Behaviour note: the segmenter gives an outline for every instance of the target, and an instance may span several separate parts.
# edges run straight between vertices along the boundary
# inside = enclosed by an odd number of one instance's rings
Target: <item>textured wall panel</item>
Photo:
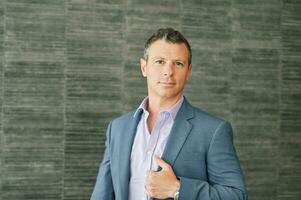
[[[103,155],[106,126],[111,119],[136,107],[146,94],[146,83],[140,72],[139,58],[142,57],[145,40],[159,27],[173,27],[180,30],[190,41],[193,52],[193,72],[186,89],[185,94],[194,105],[226,119],[233,124],[235,142],[245,175],[250,200],[299,200],[301,196],[301,162],[300,158],[301,106],[301,60],[300,56],[301,48],[301,4],[295,0],[184,0],[173,1],[147,0],[7,0],[0,2],[0,182],[0,200],[25,199],[88,200],[94,185],[99,165]]]
[[[282,36],[282,62],[281,85],[281,104],[280,145],[279,147],[280,153],[279,179],[277,195],[277,199],[282,200],[301,199],[301,136],[300,138],[301,130],[301,53],[301,17],[300,13],[301,7],[301,3],[297,1],[289,1],[285,0],[283,3],[283,7],[281,24]]]
[[[68,19],[66,36],[67,42],[67,55],[68,63],[66,69],[66,99],[65,106],[66,110],[65,133],[65,154],[64,177],[64,199],[88,199],[95,181],[99,163],[102,158],[106,126],[108,121],[122,112],[122,99],[121,95],[122,87],[122,57],[123,35],[122,31],[124,22],[124,18],[122,9],[122,5],[117,2],[113,4],[108,4],[89,2],[70,1],[68,4]]]
[[[33,1],[29,2],[25,1],[7,1],[5,5],[5,62],[3,88],[3,127],[4,135],[3,158],[2,169],[4,174],[2,182],[2,198],[7,200],[12,199],[58,199],[62,196],[63,142],[63,91],[64,47],[65,43],[64,32],[65,28],[64,3],[60,1],[43,2]]]
[[[272,3],[272,1],[245,1],[235,0],[234,2],[232,15],[233,19],[232,30],[232,56],[231,79],[231,109],[234,128],[236,135],[236,143],[239,150],[240,158],[246,176],[249,198],[259,200],[275,200],[277,191],[278,163],[279,121],[279,83],[280,61],[280,14],[281,8],[279,3]]]

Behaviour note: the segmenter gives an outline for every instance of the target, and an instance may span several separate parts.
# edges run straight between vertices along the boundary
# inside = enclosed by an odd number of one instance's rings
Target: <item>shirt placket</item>
[[[160,113],[159,116],[159,118],[155,124],[151,133],[150,135],[147,128],[147,117],[145,118],[144,125],[144,133],[147,134],[146,137],[148,139],[146,143],[146,148],[144,160],[145,168],[146,166],[145,172],[147,172],[149,170],[156,170],[156,163],[153,162],[153,157],[156,150],[156,149],[160,134],[160,131],[164,124],[165,119],[165,115],[164,113]],[[147,200],[149,199],[146,194],[145,199]]]
[[[146,157],[145,157],[147,162],[148,170],[156,170],[156,163],[153,162],[153,156],[155,155],[156,149],[160,135],[160,131],[162,128],[164,124],[165,118],[165,113],[160,113],[159,116],[159,118],[155,124],[152,132],[149,136],[149,140],[147,144],[146,153]]]

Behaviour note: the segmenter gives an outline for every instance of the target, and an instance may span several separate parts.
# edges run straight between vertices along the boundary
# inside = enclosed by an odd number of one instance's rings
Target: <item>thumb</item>
[[[163,160],[158,156],[154,156],[154,158],[156,162],[163,170],[167,170],[170,166],[168,163]]]

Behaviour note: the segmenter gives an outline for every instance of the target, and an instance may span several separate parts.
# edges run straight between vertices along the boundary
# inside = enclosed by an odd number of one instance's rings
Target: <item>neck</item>
[[[160,111],[169,109],[170,108],[174,105],[181,99],[182,95],[182,93],[175,98],[171,99],[166,98],[154,98],[150,96],[149,95],[148,103],[148,107],[147,109],[150,114],[150,115],[157,116],[157,115]]]
[[[147,121],[148,127],[150,134],[151,134],[153,127],[157,119],[158,114],[160,111],[169,109],[171,107],[176,104],[177,100],[178,102],[182,96],[182,94],[181,94],[177,96],[177,98],[170,99],[158,98],[154,98],[151,96],[148,97],[148,102],[147,109],[149,113],[149,116]]]

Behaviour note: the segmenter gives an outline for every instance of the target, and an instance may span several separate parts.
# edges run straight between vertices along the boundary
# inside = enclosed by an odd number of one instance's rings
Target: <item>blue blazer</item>
[[[179,200],[243,200],[247,199],[246,191],[243,174],[240,165],[233,143],[233,138],[231,125],[227,122],[213,116],[190,105],[185,98],[177,115],[162,156],[162,159],[171,165],[181,184],[179,195]],[[128,200],[130,173],[130,160],[131,150],[135,135],[137,125],[140,119],[141,113],[134,115],[134,110],[110,122],[107,131],[106,147],[104,155],[99,171],[91,200]]]

